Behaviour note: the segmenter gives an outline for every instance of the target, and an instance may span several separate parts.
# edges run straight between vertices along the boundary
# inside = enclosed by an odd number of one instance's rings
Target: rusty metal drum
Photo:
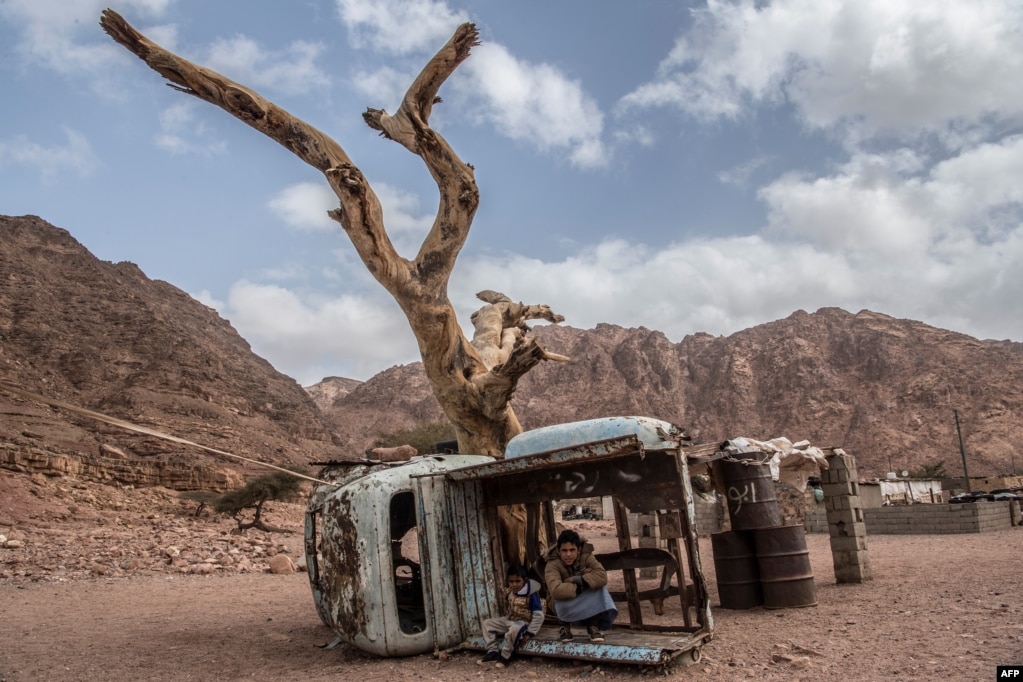
[[[721,482],[731,524],[731,530],[736,531],[780,526],[782,522],[769,466],[758,461],[761,453],[746,453],[715,461],[715,475]]]
[[[733,610],[747,610],[763,604],[763,594],[752,534],[748,531],[728,531],[711,535],[713,556],[720,607]]]
[[[760,529],[752,531],[765,608],[772,609],[812,606],[817,604],[814,579],[805,538],[805,532],[802,524]]]

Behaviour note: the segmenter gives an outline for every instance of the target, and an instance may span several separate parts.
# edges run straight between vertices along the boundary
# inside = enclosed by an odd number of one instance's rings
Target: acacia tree
[[[395,299],[407,318],[417,340],[428,380],[447,418],[453,423],[461,452],[502,456],[507,441],[522,430],[508,402],[520,378],[543,359],[568,359],[548,352],[527,333],[526,319],[564,320],[546,305],[526,306],[490,290],[477,295],[487,304],[474,315],[475,336],[471,343],[461,330],[446,289],[456,258],[468,235],[480,199],[472,166],[462,161],[444,138],[428,126],[432,107],[439,102],[438,89],[479,42],[475,24],[463,23],[415,79],[394,116],[381,109],[366,109],[363,120],[384,137],[398,143],[422,159],[439,187],[439,211],[414,260],[399,256],[386,232],[381,206],[369,183],[341,146],[324,133],[234,81],[180,57],[146,38],[110,8],[101,14],[100,25],[114,39],[171,82],[171,87],[216,105],[276,141],[323,173],[341,204],[328,214],[342,226],[366,267]]]
[[[238,526],[237,530],[239,534],[250,528],[255,528],[268,532],[287,532],[287,530],[267,525],[262,517],[265,505],[271,501],[290,501],[296,499],[301,491],[299,479],[285,472],[274,472],[250,480],[244,487],[227,492],[214,501],[214,508],[216,512],[230,515],[234,518]],[[247,519],[246,512],[251,512],[253,518]]]

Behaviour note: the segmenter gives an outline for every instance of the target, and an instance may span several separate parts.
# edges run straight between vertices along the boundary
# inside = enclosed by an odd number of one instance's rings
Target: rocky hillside
[[[858,457],[863,475],[882,475],[890,467],[907,470],[940,458],[951,473],[961,471],[952,410],[959,410],[972,475],[1009,473],[1023,429],[1023,343],[987,341],[875,313],[824,309],[811,314],[802,312],[725,337],[695,334],[675,344],[658,331],[603,325],[588,331],[565,326],[539,326],[535,332],[551,350],[571,356],[571,363],[543,363],[520,383],[513,404],[525,428],[594,417],[627,414],[649,415],[681,424],[698,440],[713,442],[736,436],[806,438],[821,446],[841,446]],[[34,217],[0,217],[0,381],[242,456],[284,465],[359,456],[378,434],[443,418],[419,364],[394,367],[364,382],[332,376],[305,392],[294,380],[275,371],[218,314],[167,283],[149,280],[134,264],[100,262],[66,232]],[[236,462],[145,435],[131,433],[0,391],[0,467],[26,472],[75,474],[78,478],[181,489],[231,487],[239,482]]]
[[[564,326],[538,326],[535,333],[552,351],[572,356],[572,363],[544,363],[525,377],[512,402],[525,428],[581,419],[626,414],[650,415],[686,426],[695,439],[711,442],[741,435],[764,439],[779,436],[810,440],[817,445],[843,447],[858,458],[861,475],[882,476],[889,466],[908,470],[941,458],[950,473],[962,471],[952,412],[959,411],[972,476],[1008,473],[1023,432],[1023,357],[1019,343],[982,341],[960,334],[867,311],[854,314],[830,307],[811,314],[799,310],[787,318],[723,337],[695,333],[674,344],[658,331],[603,325],[586,331]],[[328,411],[340,426],[339,439],[358,451],[380,432],[442,418],[418,363],[389,369],[337,399]]]
[[[341,455],[332,440],[332,425],[296,381],[280,373],[253,352],[232,326],[214,311],[168,283],[148,279],[135,264],[100,262],[67,232],[32,216],[16,218],[0,216],[0,381],[243,457],[280,464],[300,464]],[[134,484],[159,484],[179,489],[228,487],[239,483],[236,461],[149,436],[137,434],[0,392],[0,466],[14,470],[76,474],[84,478]]]
[[[321,410],[325,410],[363,383],[361,381],[342,377],[331,376],[324,379],[316,384],[305,389]]]

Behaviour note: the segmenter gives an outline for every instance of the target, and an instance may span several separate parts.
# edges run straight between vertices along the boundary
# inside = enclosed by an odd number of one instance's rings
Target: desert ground
[[[0,682],[35,680],[362,680],[496,680],[511,677],[544,680],[673,678],[677,679],[766,680],[994,679],[996,665],[1023,663],[1023,528],[968,535],[867,536],[874,580],[858,585],[836,585],[827,535],[806,535],[819,604],[794,609],[733,611],[718,607],[710,540],[701,538],[700,552],[714,607],[715,634],[697,665],[649,668],[524,657],[505,671],[475,664],[479,654],[463,650],[399,659],[378,659],[343,645],[327,650],[334,636],[317,618],[304,572],[271,574],[268,560],[278,554],[301,558],[302,504],[276,505],[270,519],[295,533],[231,535],[233,520],[192,514],[195,506],[162,489],[134,490],[0,472],[0,653]],[[570,522],[596,542],[614,536],[608,521]]]

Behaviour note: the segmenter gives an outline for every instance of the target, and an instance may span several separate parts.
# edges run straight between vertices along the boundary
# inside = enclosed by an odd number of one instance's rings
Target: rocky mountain
[[[279,465],[334,458],[342,454],[333,441],[333,426],[296,381],[280,373],[253,352],[232,326],[214,311],[166,282],[151,280],[132,263],[108,263],[95,258],[67,232],[33,216],[0,218],[0,382],[122,419],[226,452]],[[239,483],[237,461],[147,435],[130,432],[0,391],[0,466],[23,471],[76,473],[83,477],[132,484],[160,484],[174,488],[225,488]],[[263,472],[250,465],[245,472]]]
[[[304,388],[321,410],[325,410],[363,383],[358,380],[332,376],[324,379],[312,386]]]
[[[1023,431],[1023,356],[1020,343],[977,340],[965,335],[868,311],[853,314],[833,307],[811,313],[797,311],[787,318],[721,337],[695,333],[674,344],[660,332],[601,324],[591,331],[562,326],[539,326],[534,332],[550,350],[571,356],[570,363],[544,363],[524,377],[512,404],[525,429],[586,418],[630,414],[653,416],[685,426],[696,439],[711,442],[735,437],[808,439],[818,446],[840,446],[857,457],[861,475],[882,476],[888,468],[911,469],[940,459],[952,474],[962,470],[952,411],[958,409],[971,476],[1010,473]],[[384,371],[338,399],[326,410],[339,426],[338,437],[351,451],[362,451],[376,434],[443,418],[418,362]]]
[[[958,410],[972,475],[1010,473],[1023,427],[1023,343],[985,340],[867,311],[854,314],[828,307],[813,313],[798,311],[787,318],[722,337],[694,333],[675,344],[659,331],[602,324],[588,331],[565,326],[538,326],[535,332],[550,350],[572,357],[569,363],[543,363],[523,379],[512,402],[525,428],[594,417],[629,414],[653,416],[684,425],[698,441],[715,442],[733,437],[808,439],[820,446],[841,446],[858,457],[862,475],[881,475],[890,468],[909,469],[940,459],[951,473],[961,470],[952,410]],[[0,381],[244,457],[285,465],[359,456],[379,434],[443,419],[419,363],[393,367],[364,382],[333,376],[306,390],[256,355],[225,319],[168,283],[150,280],[134,264],[100,262],[65,231],[34,217],[0,217]],[[178,489],[225,488],[240,482],[236,461],[147,435],[130,432],[0,391],[0,468],[43,473],[72,473],[84,478],[128,484],[159,484]]]

